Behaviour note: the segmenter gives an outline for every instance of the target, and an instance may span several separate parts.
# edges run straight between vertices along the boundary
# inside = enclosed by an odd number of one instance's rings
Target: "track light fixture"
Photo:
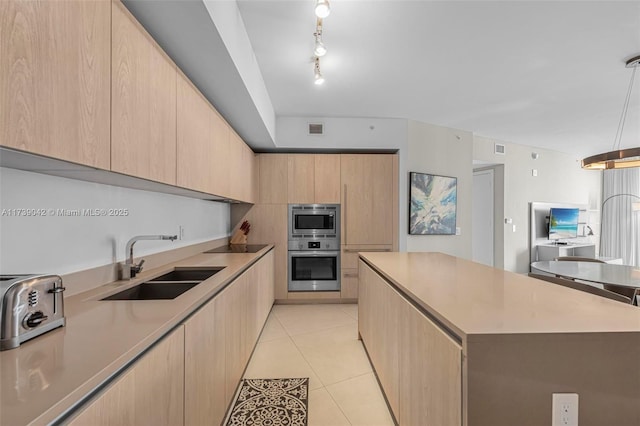
[[[315,40],[314,55],[317,57],[322,57],[327,53],[327,49],[322,41],[322,18],[317,19],[316,31],[314,34]]]
[[[323,30],[323,19],[329,15],[330,9],[329,0],[316,0],[315,12],[316,16],[316,30],[314,33],[314,48],[313,52],[314,72],[314,83],[321,86],[324,82],[324,78],[320,70],[320,58],[327,54],[327,49],[322,40]]]
[[[329,1],[327,0],[317,0],[314,12],[315,10],[315,15],[319,18],[326,18],[330,13],[330,8]]]
[[[318,57],[316,57],[314,63],[314,83],[317,85],[322,85],[324,82],[324,78],[321,73],[320,68],[320,62]]]

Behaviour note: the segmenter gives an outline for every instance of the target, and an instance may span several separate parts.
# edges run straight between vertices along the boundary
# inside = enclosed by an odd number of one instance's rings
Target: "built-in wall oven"
[[[288,211],[288,290],[292,292],[321,291],[340,291],[340,204],[290,204]]]

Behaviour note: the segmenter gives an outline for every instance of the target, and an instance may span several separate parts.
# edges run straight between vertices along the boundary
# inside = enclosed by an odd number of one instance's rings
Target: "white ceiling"
[[[314,0],[267,1],[263,0],[238,0],[238,6],[274,109],[278,116],[377,117],[406,118],[470,131],[486,137],[584,155],[611,149],[632,70],[624,67],[625,60],[640,54],[640,1],[615,2],[611,1],[373,1],[331,0],[332,13],[324,22],[324,41],[330,51],[322,60],[322,70],[327,82],[322,86],[314,86],[311,57],[315,19],[313,12]],[[638,146],[640,139],[640,74],[639,70],[622,146]]]

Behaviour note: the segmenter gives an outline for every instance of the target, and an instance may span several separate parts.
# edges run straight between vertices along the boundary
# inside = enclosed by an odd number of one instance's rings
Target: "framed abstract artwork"
[[[456,235],[457,190],[457,178],[414,172],[410,172],[410,195],[409,218],[409,235]]]

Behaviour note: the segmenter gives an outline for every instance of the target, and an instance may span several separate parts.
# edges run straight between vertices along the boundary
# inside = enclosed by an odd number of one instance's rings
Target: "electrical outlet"
[[[178,238],[179,240],[183,240],[184,238],[184,227],[181,225],[179,225]]]
[[[579,398],[577,393],[554,393],[552,396],[552,426],[578,426],[578,412]]]
[[[533,177],[537,177],[538,176],[538,172],[537,169],[532,169],[532,175]]]
[[[461,229],[460,227],[456,227],[456,230],[455,235],[461,235]]]
[[[514,223],[512,226],[512,232],[514,232],[515,234],[516,230],[516,226]]]

